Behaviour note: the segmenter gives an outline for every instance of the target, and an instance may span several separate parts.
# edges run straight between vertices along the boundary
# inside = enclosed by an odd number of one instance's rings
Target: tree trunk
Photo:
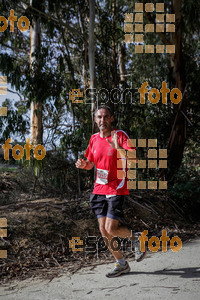
[[[164,44],[175,44],[175,54],[171,54],[171,68],[170,72],[172,85],[177,88],[182,92],[183,96],[181,101],[178,106],[174,104],[175,117],[168,143],[168,147],[169,157],[168,155],[169,162],[169,166],[168,179],[171,178],[176,171],[180,166],[182,161],[186,139],[186,128],[187,124],[186,119],[187,115],[186,110],[186,106],[187,102],[186,97],[186,80],[185,67],[182,50],[182,41],[181,20],[182,16],[181,11],[182,0],[173,0],[172,5],[172,13],[174,13],[176,18],[175,24],[176,28],[175,33],[171,34],[173,39],[169,42],[166,37],[162,32],[157,32]],[[145,12],[146,16],[151,23],[155,24],[155,20],[152,18],[150,13]]]
[[[94,87],[95,89],[95,55],[94,40],[94,36],[95,16],[95,1],[93,0],[89,0],[90,15],[89,26],[89,43],[88,52],[89,62],[90,82],[90,87],[93,92]],[[94,112],[96,108],[96,103],[95,98],[92,91],[91,95],[91,108],[92,128],[92,133],[96,132],[95,131],[94,114]]]
[[[171,177],[174,173],[180,166],[182,161],[186,139],[186,127],[187,123],[185,118],[181,111],[186,115],[186,102],[185,85],[186,87],[185,69],[182,51],[182,42],[181,19],[181,8],[182,0],[173,0],[173,8],[176,18],[176,30],[174,34],[172,34],[172,41],[175,46],[175,54],[171,55],[172,79],[173,85],[181,91],[183,95],[183,97],[178,107],[175,104],[174,107],[176,114],[175,119],[169,141],[168,150],[169,148],[169,160],[170,168],[169,177]]]
[[[88,86],[87,77],[87,66],[88,50],[88,41],[85,40],[83,44],[83,51],[84,55],[83,62],[82,73],[83,83],[84,89],[83,87],[83,92],[85,95],[85,91]],[[83,14],[80,10],[79,12],[80,16],[80,20],[81,32],[84,37],[85,30],[84,21],[84,20],[86,16],[87,15]]]
[[[39,99],[36,100],[38,101],[32,101],[31,104],[31,111],[30,120],[31,120],[30,124],[31,138],[31,144],[35,145],[40,144],[42,144],[43,140],[43,135],[42,114],[42,105],[39,101]],[[31,34],[30,38],[31,42],[30,57],[30,65],[31,71],[33,75],[38,71],[39,67],[37,64],[36,57],[32,54],[40,51],[40,43],[41,45],[40,38],[40,25],[39,20],[34,17],[33,18],[31,29]],[[32,7],[32,0],[30,0],[30,4]]]
[[[84,61],[82,71],[84,89],[83,87],[83,92],[85,95],[85,91],[88,85],[87,78],[87,49],[88,47],[86,43],[84,43],[83,47],[84,57]]]
[[[119,64],[120,76],[120,83],[119,85],[122,95],[124,95],[123,93],[126,87],[126,78],[125,73],[126,75],[125,58],[125,46],[124,48],[123,44],[118,44],[118,55],[119,61],[118,59]],[[119,112],[118,113],[118,121],[117,123],[119,128],[123,125],[121,124],[122,120],[122,116],[124,113],[124,106],[123,104]],[[126,99],[122,99],[123,102]]]
[[[118,44],[119,61],[120,77],[120,83],[123,87],[126,81],[126,78],[125,73],[126,75],[125,60],[125,49],[123,45],[122,44]]]
[[[115,22],[116,6],[116,0],[113,0],[112,7],[113,12],[112,29],[113,42],[112,47],[112,51],[113,67],[113,87],[111,88],[117,88],[119,81],[118,82],[117,67],[117,55],[116,51],[115,34],[116,30],[115,26]]]

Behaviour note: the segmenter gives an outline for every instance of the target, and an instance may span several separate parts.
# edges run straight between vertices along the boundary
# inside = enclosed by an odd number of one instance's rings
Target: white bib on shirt
[[[96,183],[104,185],[108,183],[108,176],[109,172],[108,170],[98,169],[97,170],[97,176]]]

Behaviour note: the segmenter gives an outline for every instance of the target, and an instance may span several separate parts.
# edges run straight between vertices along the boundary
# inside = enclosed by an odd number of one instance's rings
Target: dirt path
[[[183,245],[183,247],[179,252],[175,253],[169,249],[166,254],[161,252],[155,253],[149,252],[146,259],[139,263],[132,261],[130,262],[131,270],[129,274],[116,278],[106,278],[104,273],[113,268],[113,264],[103,265],[91,268],[91,267],[83,269],[71,276],[67,275],[63,275],[50,281],[44,281],[29,279],[21,282],[17,281],[9,285],[0,287],[0,299],[5,300],[49,300],[72,299],[121,299],[125,300],[134,299],[168,299],[172,298],[177,300],[199,299],[200,291],[200,256],[199,252],[200,246],[200,237]]]

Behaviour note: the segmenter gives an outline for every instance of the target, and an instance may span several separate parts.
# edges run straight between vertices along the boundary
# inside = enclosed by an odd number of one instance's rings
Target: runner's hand
[[[79,158],[75,164],[77,168],[85,169],[83,168],[85,168],[87,164],[86,161],[80,158]]]
[[[117,149],[119,148],[118,139],[118,138],[117,134],[115,130],[114,129],[111,133],[111,137],[112,139],[110,143],[109,139],[106,139],[108,143],[109,143],[112,148]]]

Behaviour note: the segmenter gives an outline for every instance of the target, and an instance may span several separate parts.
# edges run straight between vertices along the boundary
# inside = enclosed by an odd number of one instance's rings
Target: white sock
[[[125,259],[123,258],[119,259],[118,258],[117,262],[122,265],[125,265],[126,263]]]

